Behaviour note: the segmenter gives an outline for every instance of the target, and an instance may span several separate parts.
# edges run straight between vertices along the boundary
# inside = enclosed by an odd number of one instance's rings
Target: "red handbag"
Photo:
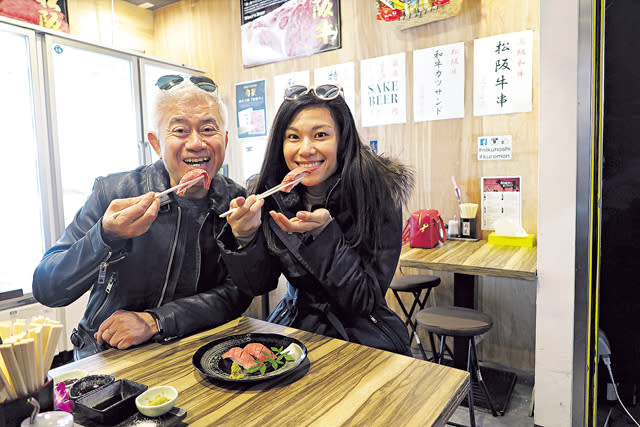
[[[436,209],[425,209],[414,212],[407,221],[403,229],[403,246],[407,243],[413,248],[433,248],[440,242],[446,241],[446,233],[443,220]]]

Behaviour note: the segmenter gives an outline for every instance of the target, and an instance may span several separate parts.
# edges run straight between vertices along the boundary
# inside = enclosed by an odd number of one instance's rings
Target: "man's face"
[[[170,176],[170,182],[171,186],[177,185],[185,173],[192,169],[205,169],[212,179],[218,171],[223,163],[226,148],[228,141],[228,132],[222,128],[222,122],[218,106],[210,106],[205,100],[188,100],[175,106],[161,119],[158,134],[149,133],[148,137],[157,154],[161,157]],[[187,190],[186,195],[190,197],[200,198],[205,196],[207,192],[203,186],[196,185]]]

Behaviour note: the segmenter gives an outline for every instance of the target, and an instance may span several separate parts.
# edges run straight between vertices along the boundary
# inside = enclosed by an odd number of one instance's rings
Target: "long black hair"
[[[349,212],[355,226],[355,231],[347,241],[350,246],[363,248],[369,254],[373,256],[382,243],[382,231],[385,219],[396,214],[408,199],[415,183],[413,171],[393,160],[377,155],[364,145],[357,130],[352,113],[342,96],[328,101],[317,98],[312,92],[292,100],[285,100],[278,110],[271,129],[265,156],[259,176],[249,190],[253,193],[258,194],[279,183],[289,170],[284,157],[283,149],[287,128],[298,113],[305,108],[320,107],[328,109],[337,127],[338,147],[336,176],[340,177],[339,205],[341,210]],[[271,251],[280,252],[282,248],[268,226],[269,210],[278,208],[272,198],[266,198],[262,213],[263,231]]]

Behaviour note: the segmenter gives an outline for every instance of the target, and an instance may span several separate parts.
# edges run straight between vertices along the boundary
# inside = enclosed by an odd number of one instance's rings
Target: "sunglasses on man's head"
[[[312,91],[316,97],[322,100],[327,100],[327,101],[335,99],[342,94],[342,87],[336,84],[324,84],[313,88],[315,87],[308,87],[304,85],[292,85],[285,89],[284,99],[289,100],[294,100]]]
[[[217,84],[211,79],[207,77],[201,76],[190,76],[189,79],[194,85],[205,91],[210,92],[215,92],[217,89]],[[184,77],[177,75],[166,75],[159,78],[156,84],[161,90],[168,90],[179,84],[184,81]]]

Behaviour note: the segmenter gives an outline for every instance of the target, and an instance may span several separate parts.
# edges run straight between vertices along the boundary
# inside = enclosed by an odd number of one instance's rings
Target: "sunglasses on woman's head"
[[[289,100],[294,100],[312,91],[316,97],[322,100],[327,100],[327,101],[335,99],[342,94],[342,87],[336,84],[324,84],[313,88],[315,87],[308,87],[304,85],[292,85],[285,89],[284,99]]]
[[[207,92],[214,93],[217,89],[217,84],[211,79],[207,77],[201,76],[190,76],[189,79],[194,85]],[[184,77],[177,75],[166,75],[159,78],[156,84],[161,90],[168,90],[179,84],[184,81]]]

